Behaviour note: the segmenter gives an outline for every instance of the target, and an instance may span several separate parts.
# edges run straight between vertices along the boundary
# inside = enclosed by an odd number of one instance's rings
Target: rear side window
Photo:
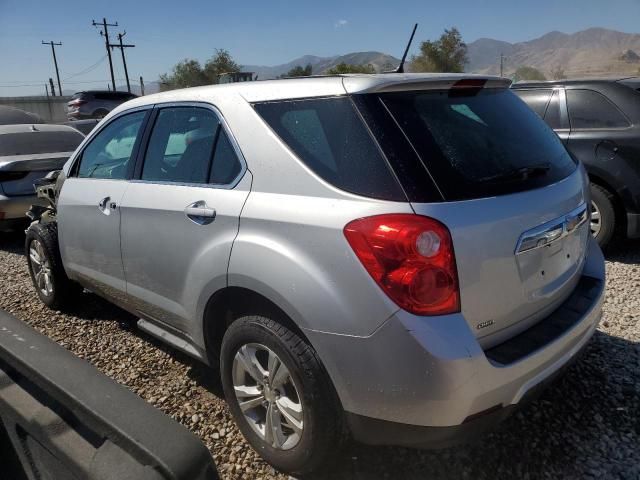
[[[513,92],[519,97],[535,112],[541,117],[544,117],[544,114],[552,94],[552,89],[542,89],[520,90],[518,89]]]
[[[306,166],[323,179],[340,189],[364,196],[388,200],[405,201],[407,200],[375,142],[348,97],[327,98],[258,103],[254,105],[255,109],[275,132]]]
[[[590,129],[625,128],[630,126],[629,122],[616,106],[604,96],[597,92],[590,90],[566,90],[569,113],[569,116],[572,129]]]
[[[441,91],[383,93],[380,98],[397,121],[418,153],[424,165],[434,178],[446,200],[462,200],[517,192],[548,185],[566,177],[575,170],[576,165],[555,133],[529,108],[507,89],[481,89],[469,91]]]

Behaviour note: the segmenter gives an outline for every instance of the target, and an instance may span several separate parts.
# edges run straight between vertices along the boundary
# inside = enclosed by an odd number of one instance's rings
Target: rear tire
[[[57,224],[52,222],[44,224],[37,223],[30,226],[26,233],[25,246],[25,253],[32,282],[39,298],[49,308],[57,310],[69,305],[71,299],[79,294],[82,290],[80,286],[68,278],[63,267],[58,245]]]
[[[591,232],[601,248],[605,248],[609,243],[613,237],[615,231],[616,219],[616,214],[613,195],[608,191],[597,184],[591,183],[590,185],[592,206]]]
[[[274,320],[261,316],[245,316],[233,322],[224,335],[221,351],[221,374],[226,400],[238,426],[249,443],[267,462],[280,471],[295,475],[304,475],[318,472],[332,465],[332,459],[340,453],[345,434],[342,408],[329,378],[315,352],[300,336]],[[267,437],[268,425],[276,425],[276,432]],[[272,418],[272,423],[266,423],[271,411]],[[260,362],[260,366],[256,371],[254,361]],[[272,375],[281,379],[272,380]],[[286,374],[281,375],[283,366]],[[244,410],[239,406],[243,402]]]

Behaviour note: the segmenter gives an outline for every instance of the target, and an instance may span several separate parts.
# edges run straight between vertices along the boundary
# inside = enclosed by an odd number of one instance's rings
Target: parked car
[[[571,153],[585,165],[590,178],[592,207],[591,229],[601,246],[607,246],[617,230],[622,236],[630,238],[640,237],[640,129],[640,78],[627,78],[616,80],[566,80],[550,82],[520,83],[513,85],[514,92],[521,98],[555,130]]]
[[[42,118],[35,114],[16,108],[3,105],[0,105],[0,125],[29,124],[40,124],[47,123]]]
[[[82,134],[71,127],[45,124],[9,125],[0,126],[0,231],[12,230],[16,228],[24,228],[28,221],[26,214],[32,203],[39,203],[34,188],[35,181],[42,178],[50,171],[60,169],[84,138]]]
[[[104,118],[108,113],[121,104],[137,97],[136,95],[127,92],[111,91],[82,91],[74,94],[67,105],[67,116],[69,120],[96,119]]]
[[[583,349],[598,325],[604,294],[604,259],[589,231],[588,182],[584,169],[569,154],[552,130],[508,89],[508,80],[464,75],[383,74],[305,78],[213,86],[167,92],[137,99],[112,111],[80,146],[56,181],[51,210],[28,229],[25,246],[30,270],[40,300],[54,309],[79,299],[80,284],[140,317],[138,327],[220,370],[228,405],[247,441],[272,465],[283,471],[301,475],[324,467],[338,454],[345,431],[364,443],[440,447],[466,440],[502,419],[537,392]]]

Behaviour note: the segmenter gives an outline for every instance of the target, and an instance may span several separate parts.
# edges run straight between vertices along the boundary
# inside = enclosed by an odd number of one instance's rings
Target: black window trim
[[[573,91],[590,91],[604,98],[606,102],[612,106],[627,122],[627,126],[623,127],[606,127],[584,128],[576,128],[571,125],[570,108],[567,96],[566,101],[568,116],[568,122],[571,132],[581,132],[604,131],[602,130],[611,131],[624,131],[633,128],[633,123],[623,111],[606,95],[597,90],[590,88],[587,86],[576,86],[567,89]],[[565,90],[565,96],[566,94],[566,88]]]
[[[208,102],[186,101],[174,101],[151,105],[153,109],[142,137],[141,147],[137,153],[134,170],[130,182],[135,183],[180,186],[186,186],[202,188],[213,188],[226,190],[230,190],[235,188],[244,176],[248,169],[246,161],[237,141],[231,132],[226,120],[218,108],[214,105]],[[175,108],[177,107],[190,107],[203,108],[212,111],[219,121],[219,126],[226,134],[237,158],[241,166],[239,173],[231,182],[225,184],[184,182],[149,180],[141,179],[144,160],[148,147],[151,135],[160,110],[167,108]],[[208,166],[209,175],[212,167],[211,159],[214,155],[213,151]],[[219,129],[214,144],[214,151],[219,137]]]
[[[145,105],[124,110],[113,116],[106,122],[99,123],[90,133],[80,145],[73,156],[68,170],[67,177],[81,179],[78,176],[78,168],[85,150],[89,145],[101,132],[115,121],[127,115],[143,111],[147,112],[146,113],[140,129],[141,134],[139,133],[133,148],[131,159],[133,160],[128,167],[125,178],[117,179],[111,179],[88,177],[82,177],[83,180],[99,180],[122,181],[130,181],[133,175],[134,165],[136,164],[142,142],[149,120],[153,105]]]

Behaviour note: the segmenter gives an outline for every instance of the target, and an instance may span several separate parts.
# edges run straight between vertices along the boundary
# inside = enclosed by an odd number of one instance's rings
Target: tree
[[[555,80],[560,80],[565,79],[567,78],[565,74],[564,69],[561,65],[555,65],[557,66],[553,67],[550,73],[552,79]]]
[[[184,88],[209,84],[208,80],[199,62],[193,59],[185,59],[173,67],[171,74],[164,74],[160,75],[160,82],[161,90],[168,90],[180,88]]]
[[[362,65],[347,64],[343,62],[341,62],[325,72],[330,75],[345,74],[356,73],[367,74],[371,74],[375,73],[375,69],[372,64]]]
[[[524,80],[543,81],[547,79],[544,74],[536,68],[528,66],[520,66],[516,71],[514,75],[514,81],[516,82]]]
[[[232,73],[240,71],[240,66],[234,61],[229,52],[223,49],[217,49],[215,54],[208,60],[203,68],[197,60],[191,59],[186,59],[173,66],[171,74],[164,74],[160,75],[160,82],[161,90],[168,90],[180,88],[185,88],[203,85],[218,84],[220,75],[227,73]]]
[[[280,76],[281,78],[298,77],[312,76],[312,65],[308,64],[304,67],[298,65],[291,69],[285,74]]]
[[[220,75],[227,73],[233,73],[238,72],[241,70],[240,66],[233,59],[228,51],[224,49],[216,49],[216,53],[207,61],[204,67],[204,72],[206,76],[210,81],[210,83],[217,84],[219,80]]]
[[[463,72],[465,64],[468,62],[467,53],[467,45],[463,42],[461,34],[455,26],[450,29],[446,29],[439,39],[435,41],[426,41],[421,43],[420,48],[420,54],[411,57],[410,71],[415,72],[445,72],[456,73]]]

